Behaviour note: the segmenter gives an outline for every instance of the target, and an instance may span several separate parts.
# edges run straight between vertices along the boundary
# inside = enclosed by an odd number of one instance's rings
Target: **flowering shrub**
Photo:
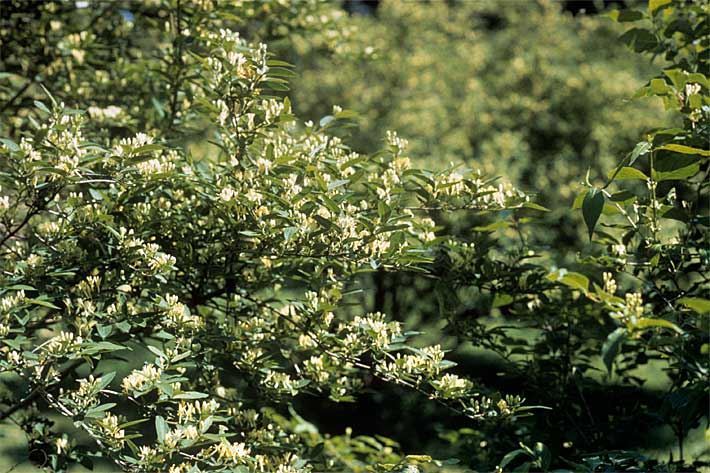
[[[99,458],[124,471],[186,473],[205,471],[417,471],[459,461],[478,469],[546,470],[571,464],[575,471],[689,469],[683,449],[688,433],[707,417],[707,174],[708,170],[706,2],[652,1],[644,12],[613,12],[619,22],[640,21],[621,37],[635,49],[664,55],[664,72],[647,83],[638,95],[659,96],[679,120],[677,127],[652,130],[603,180],[590,172],[576,205],[591,242],[569,270],[554,265],[571,257],[536,247],[526,233],[543,208],[510,183],[459,166],[430,172],[412,166],[405,136],[382,129],[383,141],[372,155],[355,152],[346,133],[355,113],[332,104],[316,121],[299,120],[286,93],[294,67],[272,55],[262,39],[296,55],[302,37],[346,60],[357,60],[357,25],[325,3],[187,1],[34,3],[12,0],[0,25],[0,118],[0,384],[0,421],[13,421],[27,433],[30,462],[54,472]],[[406,455],[396,442],[385,437],[319,430],[322,417],[299,414],[304,398],[341,404],[393,391],[400,394],[396,411],[407,428],[426,430],[427,415],[435,414],[441,440],[453,445],[436,456]],[[378,286],[370,305],[370,273],[413,281],[419,311],[427,313],[432,295],[448,333],[500,357],[494,375],[455,363],[442,344],[426,344],[384,309],[410,309]],[[662,464],[630,450],[640,429],[669,425],[678,440],[680,459]],[[643,392],[637,370],[655,362],[671,380],[653,393]],[[545,5],[541,17],[560,19]],[[415,397],[416,416],[403,404]]]
[[[329,103],[337,103],[362,114],[352,140],[358,150],[374,151],[388,128],[410,138],[412,160],[419,165],[441,169],[451,161],[481,168],[486,173],[504,176],[515,185],[536,194],[536,201],[552,210],[543,217],[548,224],[560,227],[557,232],[530,231],[528,237],[554,246],[577,247],[579,240],[562,203],[574,198],[577,184],[588,169],[605,173],[646,128],[660,124],[651,117],[662,116],[660,104],[627,100],[653,71],[647,61],[618,45],[617,38],[624,30],[605,17],[572,17],[561,12],[561,2],[413,2],[394,0],[382,2],[375,17],[354,19],[357,28],[341,42],[349,46],[347,57],[326,54],[315,40],[295,41],[295,62],[300,72],[294,80],[292,96],[295,110],[307,116],[324,114]],[[358,46],[362,57],[350,58]]]
[[[33,437],[38,464],[59,471],[74,460],[84,461],[93,449],[126,471],[303,471],[344,468],[342,456],[323,449],[325,439],[313,431],[294,428],[287,407],[291,399],[304,394],[321,395],[348,402],[362,392],[366,375],[408,387],[472,419],[505,422],[521,408],[522,398],[494,392],[447,371],[453,366],[439,346],[417,348],[406,343],[411,334],[381,313],[365,313],[352,306],[360,272],[381,268],[426,271],[440,242],[428,212],[456,209],[490,212],[527,206],[528,197],[512,188],[493,184],[479,173],[460,170],[432,172],[411,168],[403,139],[389,132],[384,148],[374,156],[358,155],[329,131],[350,116],[337,107],[317,124],[296,120],[288,99],[277,96],[290,72],[288,64],[272,58],[264,44],[251,44],[225,25],[233,6],[223,9],[209,2],[147,5],[166,25],[130,18],[116,5],[105,6],[101,16],[120,21],[125,31],[140,26],[155,43],[155,51],[133,50],[145,63],[121,62],[116,67],[138,68],[128,79],[92,66],[91,46],[98,47],[101,33],[123,35],[123,31],[85,29],[58,40],[57,53],[40,77],[23,78],[40,86],[46,98],[27,109],[19,102],[23,89],[5,103],[15,111],[1,146],[2,294],[0,328],[3,373],[21,387],[6,400],[2,420],[33,406],[43,406],[71,420],[78,431],[60,433],[48,428]],[[207,128],[208,150],[198,157],[179,144],[185,132]],[[133,80],[144,85],[134,95],[114,95]],[[40,420],[32,412],[19,422],[33,433]],[[52,15],[67,5],[47,4],[37,9]],[[167,78],[145,85],[140,71]],[[153,56],[172,40],[167,61]],[[49,79],[52,67],[67,67],[54,83]],[[51,22],[48,34],[61,36],[63,26]],[[88,435],[94,446],[81,444],[78,429]],[[76,81],[84,80],[81,93],[72,97]],[[224,20],[224,28],[214,28],[211,19]],[[132,32],[125,41],[139,41]]]

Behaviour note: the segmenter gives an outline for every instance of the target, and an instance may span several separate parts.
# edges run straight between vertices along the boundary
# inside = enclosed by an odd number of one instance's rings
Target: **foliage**
[[[354,306],[357,274],[379,268],[426,271],[440,242],[433,236],[430,210],[467,209],[484,212],[524,206],[528,197],[513,189],[494,186],[480,174],[463,170],[431,172],[411,168],[403,152],[406,143],[392,131],[383,150],[370,157],[354,153],[329,131],[349,114],[337,108],[317,124],[300,122],[292,115],[289,100],[274,93],[285,90],[290,65],[271,57],[264,44],[251,44],[229,27],[232,17],[250,6],[176,1],[123,11],[120,4],[102,4],[99,11],[49,3],[11,17],[10,34],[27,21],[43,34],[41,73],[34,69],[35,44],[4,35],[8,89],[6,137],[2,139],[2,321],[3,373],[18,386],[1,418],[7,419],[18,411],[38,404],[68,418],[94,442],[85,448],[76,432],[59,433],[34,413],[20,421],[42,455],[37,464],[59,471],[72,461],[87,461],[92,448],[127,471],[300,471],[341,469],[364,457],[386,469],[426,459],[393,457],[392,447],[357,438],[326,439],[288,413],[289,402],[304,392],[346,402],[363,391],[368,376],[408,387],[472,419],[507,423],[521,406],[522,398],[495,393],[447,371],[453,366],[439,346],[416,348],[406,343],[410,334],[380,313],[366,313]],[[202,127],[210,146],[204,157],[195,157],[182,144]],[[28,109],[20,100],[29,85],[39,85],[47,98]],[[353,448],[362,441],[371,448]]]
[[[344,42],[363,51],[360,58],[325,54],[309,40],[295,40],[293,61],[300,73],[294,80],[292,97],[296,112],[315,117],[323,115],[331,102],[356,111],[363,116],[352,136],[358,150],[374,152],[387,129],[395,129],[410,141],[410,154],[416,163],[435,168],[463,162],[490,175],[501,175],[522,189],[537,194],[536,202],[553,210],[543,218],[559,230],[552,232],[532,232],[527,236],[545,245],[578,247],[579,237],[561,203],[573,200],[576,185],[587,170],[604,173],[647,127],[657,124],[653,118],[661,109],[653,103],[632,102],[628,99],[652,71],[647,61],[618,46],[617,38],[621,31],[607,18],[573,18],[561,12],[560,2],[411,2],[394,0],[382,2],[376,18],[356,18],[357,29]]]
[[[623,22],[639,22],[621,37],[637,50],[665,56],[663,71],[640,89],[636,96],[661,97],[666,109],[681,116],[674,128],[657,128],[648,133],[597,185],[588,180],[576,201],[593,245],[579,259],[576,273],[538,260],[537,265],[530,262],[536,248],[523,248],[516,259],[498,261],[510,278],[491,280],[483,269],[490,263],[485,248],[454,265],[448,286],[458,287],[458,292],[447,292],[447,300],[459,298],[460,304],[442,306],[451,321],[451,328],[462,336],[499,354],[505,361],[501,368],[512,379],[527,386],[526,398],[553,408],[549,415],[537,416],[527,436],[529,446],[543,440],[556,456],[588,458],[575,467],[587,472],[605,464],[608,468],[691,468],[683,451],[687,434],[707,419],[708,330],[707,305],[710,294],[708,273],[708,133],[707,30],[707,3],[651,2],[647,10],[615,12],[611,15]],[[584,452],[620,450],[644,445],[637,432],[642,425],[649,429],[663,424],[673,431],[677,440],[679,460],[658,466],[632,451],[592,457]],[[505,457],[501,465],[545,470],[551,463],[543,448],[523,446]],[[640,375],[640,370],[659,367],[669,380],[660,382]],[[521,337],[521,326],[535,332],[536,338]],[[650,380],[655,386],[654,391],[644,387]]]

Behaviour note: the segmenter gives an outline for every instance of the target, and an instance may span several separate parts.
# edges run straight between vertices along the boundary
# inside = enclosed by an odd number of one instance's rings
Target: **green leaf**
[[[700,170],[700,166],[697,162],[688,166],[683,167],[678,169],[666,172],[653,171],[652,175],[653,175],[654,180],[659,181],[657,182],[672,180],[683,180],[693,176],[697,174]]]
[[[491,307],[495,308],[502,307],[508,305],[514,301],[514,299],[512,295],[501,293],[496,293]]]
[[[589,279],[582,274],[574,272],[566,272],[558,281],[574,289],[578,289],[584,292],[588,292],[589,284]]]
[[[659,95],[664,94],[670,91],[670,89],[666,83],[664,79],[656,78],[650,81],[650,89],[654,94]]]
[[[637,21],[643,18],[643,14],[635,10],[626,9],[622,10],[613,10],[610,14],[615,21],[622,22],[632,22]]]
[[[505,220],[501,220],[484,226],[478,226],[471,229],[476,232],[493,232],[500,229],[504,229],[510,227],[511,223]]]
[[[115,371],[104,374],[100,379],[99,386],[99,390],[102,390],[106,388],[112,381],[115,377],[116,373]]]
[[[151,153],[162,150],[164,146],[157,144],[148,144],[135,148],[132,153],[139,155]]]
[[[296,227],[290,226],[283,229],[284,240],[287,242],[292,239],[292,237],[296,234],[298,230]]]
[[[636,52],[641,52],[650,50],[656,47],[658,43],[654,34],[646,29],[638,28],[633,28],[622,35],[619,39],[630,47]]]
[[[664,319],[648,318],[644,318],[637,321],[634,325],[635,328],[639,328],[641,329],[657,327],[658,328],[666,328],[671,329],[679,333],[684,333],[678,326],[671,322]]]
[[[40,299],[28,299],[27,302],[44,307],[53,309],[60,310],[60,307],[57,306],[48,301]]]
[[[106,339],[111,333],[113,331],[113,327],[110,325],[105,325],[97,324],[96,327],[97,331],[99,335],[102,339]]]
[[[84,417],[95,418],[99,418],[104,417],[104,412],[116,406],[116,403],[106,403],[87,410]]]
[[[0,138],[0,143],[1,143],[11,151],[16,152],[20,150],[20,148],[13,140],[6,138]]]
[[[635,168],[631,167],[623,167],[616,173],[615,180],[641,180],[645,181],[649,179],[643,172]],[[613,178],[613,172],[609,174],[609,178]]]
[[[132,292],[132,288],[130,285],[126,284],[122,284],[117,287],[117,291],[125,293],[130,293]]]
[[[523,455],[527,456],[528,455],[526,451],[521,449],[517,449],[506,454],[501,461],[499,466],[503,471],[507,465],[520,456]]]
[[[551,453],[548,447],[544,444],[540,442],[536,442],[533,450],[540,461],[543,471],[547,471],[550,465],[552,457]]]
[[[43,102],[35,100],[34,103],[35,106],[42,111],[48,114],[51,114],[50,110],[48,108]]]
[[[190,392],[185,392],[178,394],[174,396],[174,399],[189,399],[187,400],[196,399],[201,399],[206,398],[209,396],[207,394],[193,391],[188,391]]]
[[[636,144],[636,145],[631,153],[629,162],[629,166],[633,165],[634,163],[639,157],[644,155],[650,151],[652,147],[652,143],[647,141],[643,141]]]
[[[648,7],[649,13],[653,14],[660,8],[671,4],[673,0],[649,0],[648,5]]]
[[[678,301],[685,306],[700,314],[705,314],[710,313],[710,300],[702,298],[696,297],[683,297]]]
[[[533,202],[527,202],[523,204],[523,207],[535,210],[537,210],[545,212],[550,212],[550,209],[547,208],[541,205],[537,204]]]
[[[321,128],[325,128],[326,127],[330,124],[335,121],[335,117],[331,116],[332,115],[328,115],[321,118],[319,124]]]
[[[351,182],[347,179],[343,179],[341,180],[334,180],[328,183],[327,189],[329,190],[329,191],[345,185]]]
[[[705,157],[710,157],[710,151],[679,144],[666,144],[655,149],[659,150],[666,150],[674,152],[683,154],[698,155]]]
[[[602,212],[604,206],[605,200],[603,193],[597,189],[595,188],[589,190],[584,199],[582,206],[582,211],[584,219],[589,235],[590,242],[591,241],[595,226]]]
[[[623,344],[628,338],[628,331],[624,328],[618,328],[609,334],[602,347],[601,355],[604,363],[609,373],[611,373],[614,360],[620,351]]]
[[[166,435],[170,429],[166,421],[162,416],[158,415],[155,419],[155,424],[157,439],[159,443],[163,443]]]
[[[103,352],[111,352],[116,351],[129,350],[129,348],[124,346],[104,341],[99,342],[87,343],[82,353],[86,355],[92,355]]]

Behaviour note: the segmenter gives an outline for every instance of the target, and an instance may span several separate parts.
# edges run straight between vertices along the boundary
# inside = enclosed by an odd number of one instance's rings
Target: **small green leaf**
[[[296,227],[290,226],[283,229],[284,240],[287,242],[291,240],[293,236],[297,233],[298,229]]]
[[[634,325],[635,328],[641,328],[641,329],[657,327],[658,328],[668,328],[673,330],[679,333],[684,333],[678,326],[673,323],[669,321],[664,319],[649,318],[645,318],[637,321]]]
[[[116,403],[107,403],[92,408],[86,411],[85,417],[94,418],[100,418],[105,416],[104,412],[116,406]]]
[[[323,117],[322,117],[319,123],[320,127],[323,128],[327,127],[330,124],[335,121],[335,117],[331,116],[332,115],[328,115]]]
[[[159,443],[163,443],[166,435],[170,429],[166,421],[162,416],[158,415],[155,419],[155,423],[157,439]]]
[[[603,193],[597,189],[595,188],[589,190],[584,199],[582,206],[582,211],[584,219],[589,235],[590,242],[591,241],[595,226],[602,212],[604,206],[605,200]]]
[[[635,168],[631,167],[623,167],[616,173],[615,180],[641,180],[645,181],[649,179],[643,172]],[[609,177],[611,178],[613,175],[613,171]]]
[[[0,143],[1,143],[7,148],[11,151],[16,152],[20,150],[20,148],[13,140],[6,138],[0,138]]]
[[[685,306],[700,314],[705,314],[710,313],[710,300],[702,298],[696,297],[683,297],[678,301]]]
[[[48,301],[39,299],[29,299],[26,301],[32,304],[37,305],[48,308],[55,309],[59,310],[61,308],[57,306]]]
[[[614,360],[620,351],[623,344],[628,337],[628,331],[624,328],[618,328],[609,334],[602,347],[601,355],[604,363],[609,373],[611,373]]]
[[[574,289],[578,289],[584,292],[588,292],[589,284],[589,279],[582,274],[574,272],[566,272],[558,281]]]
[[[126,284],[121,284],[123,285],[119,285],[116,289],[120,292],[127,293],[131,293],[132,289],[132,288],[130,285]]]
[[[535,210],[546,212],[550,212],[550,209],[547,208],[541,205],[537,204],[533,202],[527,202],[523,204],[523,207]]]
[[[634,163],[639,157],[644,155],[650,151],[652,147],[652,143],[645,141],[636,144],[633,151],[631,153],[629,162],[629,166],[633,165]]]
[[[34,101],[34,105],[42,111],[48,114],[51,114],[50,110],[47,107],[43,102],[39,101],[35,100],[37,101]]]
[[[99,390],[102,390],[106,388],[112,381],[115,377],[116,373],[115,371],[104,374],[100,379],[99,386]]]
[[[193,391],[188,391],[190,392],[185,392],[178,394],[174,396],[174,399],[189,399],[187,400],[196,399],[202,399],[207,397],[209,396],[207,394]]]
[[[669,88],[664,79],[657,78],[650,80],[650,86],[651,90],[654,94],[659,95],[669,92]]]
[[[662,7],[666,6],[672,3],[672,0],[649,0],[648,5],[649,13],[653,14],[657,10]]]

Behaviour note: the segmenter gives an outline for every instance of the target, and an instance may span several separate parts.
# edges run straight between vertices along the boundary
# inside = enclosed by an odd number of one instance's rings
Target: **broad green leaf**
[[[500,462],[499,467],[504,471],[505,467],[521,455],[526,456],[529,454],[526,451],[521,449],[517,449],[506,454]]]
[[[650,50],[656,47],[658,43],[654,34],[646,29],[638,28],[633,28],[622,35],[619,39],[631,47],[635,52],[641,52]]]
[[[700,314],[705,314],[710,313],[710,300],[698,297],[683,297],[678,301],[685,306]]]
[[[584,199],[582,206],[582,211],[584,219],[588,232],[590,241],[591,241],[595,226],[602,212],[604,206],[605,200],[603,193],[594,187],[588,191]]]
[[[568,286],[574,289],[581,290],[586,293],[589,287],[589,279],[584,275],[579,273],[573,272],[567,272],[558,280]]]
[[[665,172],[653,171],[653,177],[657,182],[672,180],[682,180],[686,179],[695,175],[699,172],[700,168],[699,163],[695,163],[688,166],[683,167],[672,171]]]
[[[495,308],[502,307],[508,305],[514,301],[514,297],[509,294],[500,293],[496,293],[491,307]]]
[[[609,12],[609,16],[615,21],[622,22],[632,22],[640,20],[644,16],[641,12],[634,10],[627,9],[621,10],[616,10],[616,9]]]
[[[628,338],[628,331],[624,328],[618,328],[609,334],[602,347],[601,353],[602,359],[609,373],[611,373],[614,360],[620,351],[623,344]]]
[[[635,168],[631,167],[623,167],[616,173],[615,178],[617,180],[641,180],[645,181],[649,179],[643,172]],[[609,176],[611,178],[615,176],[611,172]]]
[[[666,328],[671,329],[679,333],[684,333],[678,326],[671,322],[664,319],[648,318],[644,318],[637,321],[634,325],[635,328],[640,328],[642,329],[655,327],[662,328]]]
[[[104,374],[100,379],[99,386],[99,390],[102,390],[106,388],[112,381],[115,377],[116,373],[115,371]]]
[[[710,157],[710,150],[706,150],[679,144],[667,144],[656,148],[658,150],[666,150],[674,152],[683,154],[698,155],[705,157]]]

